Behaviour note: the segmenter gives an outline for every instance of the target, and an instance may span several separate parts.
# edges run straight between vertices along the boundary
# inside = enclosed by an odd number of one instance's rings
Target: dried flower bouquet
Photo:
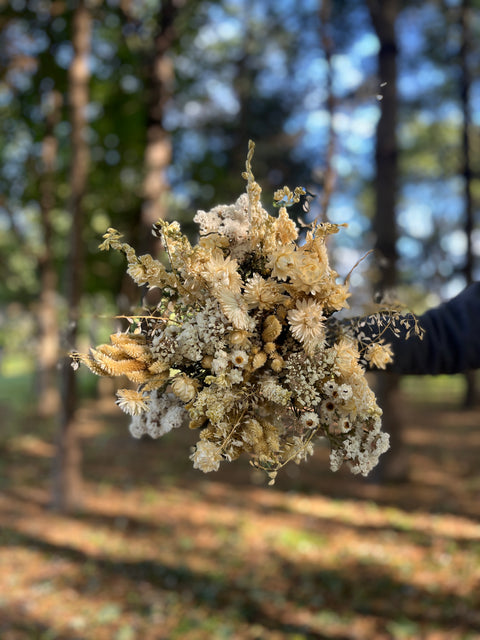
[[[338,284],[338,275],[329,265],[326,240],[343,225],[313,222],[309,227],[303,243],[299,244],[299,232],[287,209],[306,193],[301,187],[292,192],[286,187],[274,193],[279,216],[270,216],[260,203],[261,190],[250,170],[254,146],[250,143],[245,175],[247,190],[233,205],[218,206],[207,212],[200,210],[194,218],[200,229],[198,244],[192,246],[177,224],[159,220],[153,231],[160,237],[171,268],[149,255],[138,256],[115,229],[109,229],[100,248],[122,250],[128,261],[128,273],[138,285],[161,289],[162,299],[156,308],[132,319],[129,331],[111,335],[111,343],[98,346],[87,354],[73,354],[75,365],[80,361],[100,376],[125,376],[137,387],[118,390],[118,406],[132,416],[130,431],[137,439],[146,433],[154,439],[184,424],[199,431],[199,440],[191,456],[194,467],[206,472],[218,470],[221,460],[235,460],[245,451],[251,458],[251,464],[266,471],[273,485],[278,470],[291,460],[299,463],[312,454],[315,441],[329,441],[331,469],[337,471],[345,460],[353,473],[368,474],[388,447],[388,435],[381,431],[381,410],[364,374],[368,362],[383,368],[391,359],[391,350],[381,339],[381,329],[377,337],[363,344],[346,325],[334,321],[335,313],[348,306],[348,281]]]

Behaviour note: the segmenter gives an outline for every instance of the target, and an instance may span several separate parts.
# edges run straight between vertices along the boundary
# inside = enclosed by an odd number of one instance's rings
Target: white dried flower
[[[190,457],[193,462],[193,467],[206,473],[218,470],[222,457],[219,448],[214,444],[208,441],[201,440],[197,444],[194,452]]]
[[[317,427],[319,423],[319,418],[317,414],[313,412],[306,412],[301,415],[300,419],[300,423],[304,428],[309,429],[313,429]]]
[[[231,353],[231,360],[232,364],[236,367],[243,368],[248,364],[248,356],[246,352],[242,350],[236,350]]]
[[[142,415],[135,415],[133,416],[129,426],[129,431],[132,436],[137,439],[141,438],[147,431],[145,418],[143,413]]]
[[[211,364],[211,369],[214,374],[218,375],[222,373],[227,369],[229,362],[228,357],[228,353],[223,350],[218,350],[215,354]]]
[[[365,352],[365,358],[370,364],[372,366],[378,369],[385,369],[387,364],[391,363],[393,360],[393,352],[390,344],[383,344],[383,340],[378,342],[369,344]]]
[[[144,394],[141,392],[129,389],[122,389],[116,392],[117,398],[118,398],[116,402],[122,411],[133,416],[141,414],[148,410],[148,404],[149,396]]]
[[[192,379],[185,375],[181,374],[181,375],[176,376],[172,382],[172,390],[174,394],[184,402],[188,402],[194,398],[197,392],[195,383]]]
[[[305,345],[306,348],[312,349],[324,340],[325,332],[323,310],[321,305],[313,299],[308,298],[301,300],[297,300],[296,307],[288,312],[288,320],[291,332],[294,337]]]

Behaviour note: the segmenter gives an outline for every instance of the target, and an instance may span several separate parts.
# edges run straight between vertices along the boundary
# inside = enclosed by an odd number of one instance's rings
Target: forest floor
[[[61,515],[48,509],[54,426],[24,412],[20,416],[3,406],[0,469],[0,640],[222,640],[386,639],[471,640],[480,636],[480,412],[461,410],[447,400],[407,405],[406,449],[410,473],[404,482],[377,484],[350,475],[347,470],[332,475],[328,468],[328,452],[320,449],[306,465],[289,467],[272,488],[243,458],[208,476],[192,469],[188,456],[197,434],[181,429],[158,441],[134,441],[128,434],[124,417],[110,399],[85,402],[78,415],[84,454],[84,505],[78,515]]]

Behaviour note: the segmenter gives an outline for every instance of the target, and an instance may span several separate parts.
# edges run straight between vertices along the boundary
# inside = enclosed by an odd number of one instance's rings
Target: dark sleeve
[[[386,343],[390,343],[394,353],[394,362],[387,366],[387,370],[398,374],[425,375],[452,374],[465,372],[472,369],[480,368],[480,283],[474,283],[454,298],[428,311],[417,319],[424,330],[423,340],[412,334],[407,341],[405,328],[399,326],[400,336],[396,336],[389,328],[383,336]]]

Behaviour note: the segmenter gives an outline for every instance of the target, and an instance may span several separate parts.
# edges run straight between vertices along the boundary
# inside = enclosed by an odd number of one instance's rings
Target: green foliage
[[[195,210],[230,200],[243,187],[240,175],[249,138],[257,140],[256,173],[263,176],[265,197],[284,184],[301,184],[319,194],[326,160],[328,120],[325,108],[326,70],[317,4],[270,1],[249,6],[244,1],[204,0],[184,3],[176,15],[174,43],[168,54],[175,65],[173,91],[163,122],[172,139],[174,155],[168,178],[172,186],[168,213],[194,235],[192,221]],[[20,300],[29,305],[39,294],[38,266],[46,242],[39,207],[43,174],[42,151],[52,90],[62,97],[55,133],[58,146],[54,176],[54,205],[52,211],[54,261],[60,283],[65,281],[64,269],[69,249],[69,171],[71,156],[68,84],[73,6],[28,1],[2,3],[0,97],[0,301]],[[398,19],[400,92],[399,127],[401,182],[399,193],[400,207],[431,206],[435,228],[418,240],[411,226],[400,226],[406,282],[425,277],[431,287],[455,275],[461,261],[442,245],[442,238],[461,224],[458,177],[461,170],[459,94],[459,3],[417,5],[409,2],[403,4]],[[106,226],[118,227],[133,240],[140,216],[148,99],[147,70],[164,4],[153,0],[132,3],[127,14],[117,1],[94,4],[88,138],[91,154],[84,234],[86,291],[114,297],[120,289],[123,262],[96,250]],[[345,243],[361,252],[372,209],[371,174],[374,129],[369,123],[377,117],[374,36],[364,1],[333,2],[328,31],[334,43],[333,74],[337,116],[335,165],[338,177],[331,209],[333,219],[346,209],[353,210],[352,231],[345,234]],[[477,20],[472,20],[470,61],[474,78],[480,66]],[[443,190],[439,210],[429,202],[437,187]],[[472,163],[478,170],[480,159],[477,145],[472,148]],[[473,195],[478,203],[480,182],[473,179]],[[428,252],[427,265],[419,264]],[[370,135],[360,133],[367,125]]]

